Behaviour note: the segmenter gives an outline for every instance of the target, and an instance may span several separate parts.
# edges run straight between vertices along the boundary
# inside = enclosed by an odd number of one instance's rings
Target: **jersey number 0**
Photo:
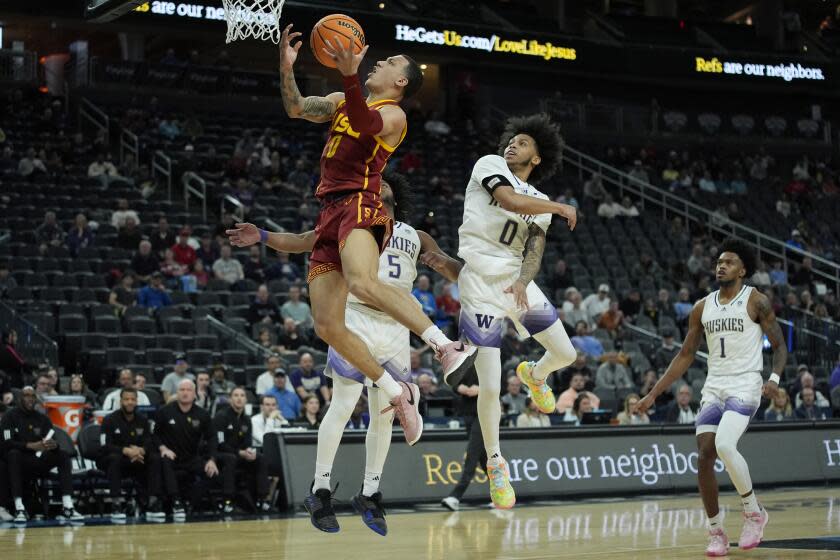
[[[499,242],[505,245],[510,246],[514,239],[518,230],[518,223],[512,220],[507,220],[500,235]]]

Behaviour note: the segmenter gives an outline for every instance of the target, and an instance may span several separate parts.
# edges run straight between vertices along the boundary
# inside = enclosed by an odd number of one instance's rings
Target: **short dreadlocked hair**
[[[382,180],[390,186],[394,196],[395,207],[394,212],[395,220],[403,222],[407,222],[410,217],[413,204],[412,193],[409,181],[404,175],[387,168],[382,174]]]
[[[507,121],[499,143],[499,155],[503,155],[508,144],[513,137],[519,134],[525,134],[533,138],[536,143],[537,151],[541,159],[541,163],[533,169],[529,178],[529,182],[538,183],[549,178],[554,174],[560,159],[563,142],[558,125],[552,122],[548,114],[543,113],[526,116],[510,117]]]
[[[756,270],[756,262],[757,258],[755,253],[751,246],[742,240],[730,237],[723,241],[720,247],[721,253],[726,252],[730,252],[736,254],[743,263],[746,275],[746,278],[750,278]]]

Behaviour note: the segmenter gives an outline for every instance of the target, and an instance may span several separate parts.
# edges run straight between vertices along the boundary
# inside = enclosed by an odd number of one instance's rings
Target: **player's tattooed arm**
[[[772,348],[772,371],[780,376],[783,374],[785,366],[787,362],[787,349],[781,327],[778,322],[771,304],[768,298],[764,295],[754,291],[754,296],[751,298],[757,318],[757,322],[761,325],[763,331],[767,336]]]
[[[525,246],[525,251],[518,281],[527,286],[536,276],[540,269],[546,243],[546,234],[544,230],[535,224],[529,225],[529,236],[526,241]]]
[[[281,94],[285,110],[290,118],[299,118],[319,123],[330,122],[336,109],[337,104],[344,96],[340,93],[332,93],[325,97],[313,96],[303,97],[300,92],[295,80],[293,72],[290,68],[288,71],[281,70]]]

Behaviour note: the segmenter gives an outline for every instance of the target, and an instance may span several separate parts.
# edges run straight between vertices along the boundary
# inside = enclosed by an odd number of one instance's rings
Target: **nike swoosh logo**
[[[404,385],[408,388],[410,397],[409,398],[408,402],[413,406],[415,403],[413,392],[410,387],[407,383],[403,382]]]

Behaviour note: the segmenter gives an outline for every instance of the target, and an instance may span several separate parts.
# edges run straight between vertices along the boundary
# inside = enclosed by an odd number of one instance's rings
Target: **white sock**
[[[708,518],[709,527],[710,531],[713,531],[722,528],[722,513],[720,512],[713,517]]]
[[[402,388],[387,371],[383,371],[382,376],[375,382],[378,387],[384,391],[388,401],[390,401],[398,397],[402,394]]]
[[[434,349],[452,342],[437,326],[433,325],[421,334],[421,337],[423,341]]]
[[[756,513],[760,512],[760,508],[754,491],[745,497],[742,496],[741,498],[745,513]]]
[[[72,497],[69,495],[63,495],[62,498],[62,502],[63,508],[69,509],[73,509],[73,504]]]
[[[313,492],[322,489],[331,490],[330,480],[331,472],[331,465],[328,465],[316,463]]]
[[[483,439],[489,463],[494,464],[490,459],[494,457],[500,458],[499,427],[501,419],[501,406],[500,402],[501,380],[501,373],[500,348],[478,347],[475,366],[479,381],[479,393],[477,401],[477,410]]]
[[[363,389],[363,384],[347,380],[339,376],[335,376],[333,384],[333,393],[331,403],[324,416],[318,430],[318,435],[313,490],[326,489],[331,489],[331,471],[339,445],[345,429]]]
[[[365,471],[363,486],[362,495],[369,497],[378,491],[382,472],[377,472]]]
[[[25,510],[24,504],[22,498],[19,497],[14,499],[14,503],[16,511],[17,510]]]

